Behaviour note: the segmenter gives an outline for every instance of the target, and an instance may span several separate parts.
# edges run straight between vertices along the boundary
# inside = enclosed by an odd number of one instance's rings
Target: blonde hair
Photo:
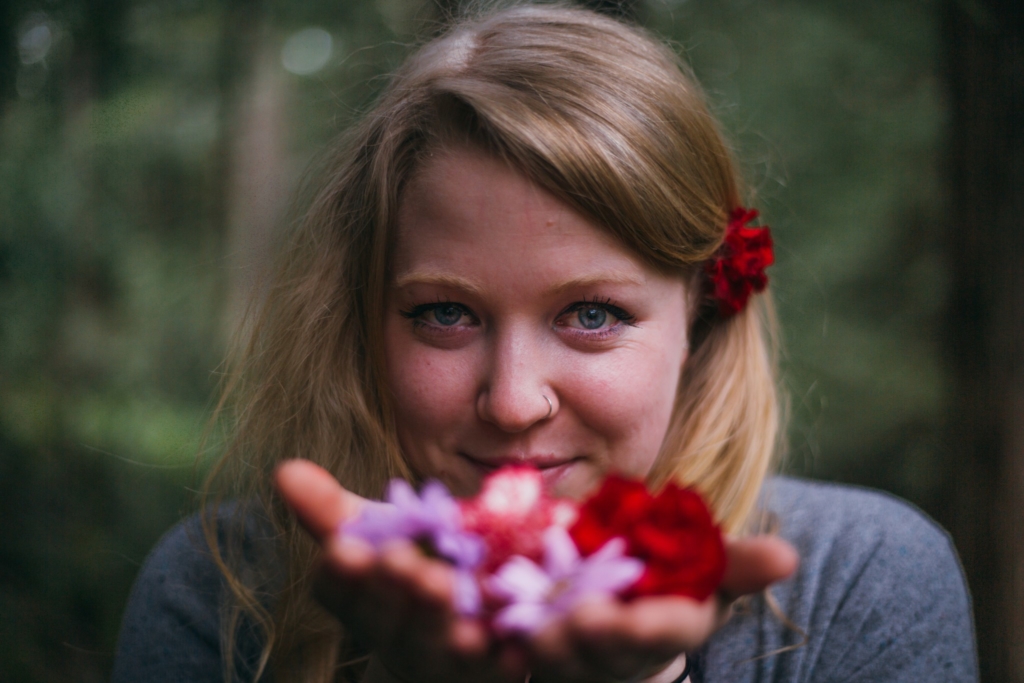
[[[234,670],[236,632],[254,627],[266,643],[255,670],[272,664],[279,681],[328,681],[344,674],[346,661],[360,654],[346,646],[341,629],[309,596],[308,574],[317,550],[272,494],[270,479],[274,465],[287,458],[308,458],[334,473],[346,487],[364,496],[378,497],[389,477],[413,477],[398,448],[383,376],[381,334],[394,222],[402,190],[428,152],[451,145],[475,145],[503,159],[617,238],[651,265],[689,278],[694,299],[690,354],[680,380],[674,415],[650,479],[653,487],[673,479],[699,488],[728,532],[741,533],[747,528],[775,449],[779,423],[770,332],[774,328],[767,296],[733,317],[719,318],[712,302],[703,300],[703,265],[721,244],[729,211],[742,203],[734,161],[694,79],[671,49],[641,30],[588,11],[548,6],[522,6],[460,23],[410,57],[365,119],[345,136],[262,304],[256,312],[218,408],[233,407],[233,439],[210,479],[204,520],[208,542],[233,596],[223,624],[226,675]],[[263,513],[276,543],[280,576],[243,576],[244,548],[221,537],[227,522],[216,502],[227,495],[256,504],[235,507],[237,521]]]

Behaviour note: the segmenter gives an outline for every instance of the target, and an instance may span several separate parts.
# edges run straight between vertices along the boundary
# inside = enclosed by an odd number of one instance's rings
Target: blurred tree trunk
[[[953,276],[947,335],[955,385],[950,423],[952,456],[948,517],[943,519],[954,535],[973,592],[982,681],[1024,683],[1024,228],[1024,33],[1019,0],[946,0],[945,11],[946,70],[952,109],[950,192],[952,213],[948,243]]]
[[[271,265],[275,233],[280,226],[289,193],[287,148],[285,140],[287,91],[282,70],[276,53],[261,47],[254,57],[253,71],[238,99],[230,137],[226,224],[227,244],[225,258],[229,273],[225,320],[232,332],[242,321],[249,303],[263,294]]]
[[[266,48],[266,9],[264,0],[226,0],[223,10],[217,67],[217,81],[220,99],[219,139],[213,151],[211,167],[211,221],[220,242],[226,268],[224,325],[227,335],[235,329],[256,286],[264,273],[270,250],[270,241],[285,202],[283,132],[283,85],[278,66]]]

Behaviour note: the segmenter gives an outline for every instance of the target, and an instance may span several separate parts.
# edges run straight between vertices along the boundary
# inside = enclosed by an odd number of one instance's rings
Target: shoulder
[[[853,487],[778,478],[765,485],[763,506],[778,518],[780,535],[797,548],[802,564],[794,577],[771,590],[781,612],[796,628],[789,627],[760,600],[748,615],[735,619],[723,633],[735,654],[740,648],[735,637],[760,639],[763,649],[758,655],[800,644],[807,635],[801,646],[757,664],[764,680],[792,681],[897,680],[977,680],[977,671],[970,601],[957,556],[948,535],[921,511],[890,494]]]
[[[180,523],[164,535],[144,562],[136,579],[125,610],[114,663],[113,681],[223,681],[221,659],[221,612],[226,596],[226,584],[205,536],[198,514]],[[221,550],[229,549],[230,521],[235,518],[236,506],[224,506],[217,509],[218,541]],[[252,556],[253,537],[260,538],[253,523],[242,521],[240,539],[243,556]],[[255,644],[240,643],[246,659]]]
[[[890,494],[862,488],[778,477],[766,483],[763,495],[763,507],[778,517],[780,535],[795,545],[800,552],[804,570],[816,573],[838,570],[842,566],[883,564],[900,577],[933,571],[944,576],[951,574],[958,579],[960,574],[959,566],[949,535],[916,507]]]

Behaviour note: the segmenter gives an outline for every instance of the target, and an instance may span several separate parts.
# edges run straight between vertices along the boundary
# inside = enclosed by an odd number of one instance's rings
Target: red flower
[[[552,525],[567,527],[576,520],[576,506],[570,501],[553,499],[546,493],[540,472],[533,467],[503,467],[487,477],[479,494],[474,498],[460,502],[464,528],[483,537],[487,547],[483,569],[491,573],[513,555],[521,555],[539,562],[543,554],[543,533]]]
[[[762,292],[768,283],[765,269],[774,263],[773,244],[768,226],[746,226],[759,215],[757,210],[738,207],[732,211],[726,231],[724,242],[717,256],[708,263],[706,268],[711,285],[712,295],[718,303],[720,314],[727,316],[743,310],[752,292]]]
[[[579,508],[579,518],[569,531],[582,555],[592,554],[611,538],[622,537],[627,541],[627,553],[645,562],[645,573],[630,590],[628,597],[652,595],[680,595],[702,601],[714,593],[724,576],[726,559],[722,536],[702,498],[695,491],[670,484],[656,496],[652,496],[641,483],[610,475],[599,490]]]

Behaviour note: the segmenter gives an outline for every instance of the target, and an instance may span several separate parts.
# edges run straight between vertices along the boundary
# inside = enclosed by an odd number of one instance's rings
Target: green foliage
[[[772,283],[784,329],[783,382],[790,395],[792,418],[787,469],[796,473],[849,480],[891,489],[926,504],[935,491],[936,474],[943,456],[935,435],[944,404],[946,378],[939,359],[937,322],[945,302],[948,276],[940,242],[943,213],[940,158],[945,113],[938,71],[937,5],[930,2],[726,2],[675,2],[649,2],[649,23],[681,43],[735,143],[756,200],[776,235],[778,261]]]
[[[132,579],[149,546],[188,508],[204,467],[193,465],[234,312],[227,302],[237,275],[232,156],[257,103],[250,86],[256,76],[271,77],[285,107],[274,138],[284,150],[271,174],[290,193],[307,163],[365,107],[412,43],[438,26],[429,2],[413,0],[128,3],[69,0],[40,4],[23,1],[5,4],[0,53],[0,507],[5,521],[0,548],[0,678],[12,681],[100,680],[107,677],[120,614]],[[927,503],[943,454],[934,436],[947,385],[937,354],[936,320],[946,298],[946,270],[937,236],[943,210],[938,164],[945,112],[936,71],[936,7],[928,1],[651,0],[640,8],[640,19],[685,49],[735,144],[757,202],[775,231],[779,255],[772,282],[785,328],[784,382],[793,398],[790,470],[881,485]],[[307,40],[298,33],[313,27],[330,33],[330,52]]]

